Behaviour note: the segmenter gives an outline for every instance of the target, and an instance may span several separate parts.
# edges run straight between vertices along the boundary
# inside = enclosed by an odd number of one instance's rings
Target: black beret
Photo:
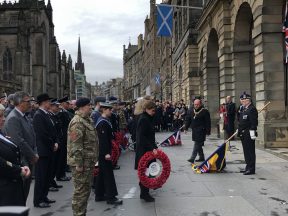
[[[52,97],[51,99],[47,93],[43,93],[43,94],[38,95],[36,99],[37,103],[40,104],[45,101],[48,101],[52,99]]]
[[[76,100],[76,106],[79,108],[87,105],[91,103],[89,98],[80,98]]]
[[[69,98],[68,96],[64,96],[64,97],[58,100],[59,103],[68,102]]]
[[[95,98],[95,103],[100,102],[106,102],[106,98],[104,97],[99,96]]]

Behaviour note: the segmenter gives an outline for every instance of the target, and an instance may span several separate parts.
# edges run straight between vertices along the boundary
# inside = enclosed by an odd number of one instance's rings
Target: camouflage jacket
[[[92,119],[88,116],[89,117],[84,117],[78,110],[75,115],[71,121],[68,128],[67,151],[67,159],[68,165],[73,166],[79,166],[90,167],[95,165],[98,160],[99,150],[99,145],[98,136],[95,128],[94,128]]]
[[[122,130],[126,129],[127,127],[127,120],[126,122],[125,114],[123,110],[119,110],[121,111],[118,111],[119,121],[119,129]]]

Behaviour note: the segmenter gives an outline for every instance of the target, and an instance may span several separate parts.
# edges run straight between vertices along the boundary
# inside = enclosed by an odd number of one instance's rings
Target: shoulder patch
[[[73,131],[69,133],[69,137],[72,142],[76,141],[79,137],[78,133],[76,132],[78,131]]]

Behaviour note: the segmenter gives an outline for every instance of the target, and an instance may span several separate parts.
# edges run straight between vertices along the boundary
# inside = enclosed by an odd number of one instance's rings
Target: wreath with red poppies
[[[112,165],[116,165],[117,161],[119,158],[120,154],[119,145],[117,141],[113,140],[112,141],[112,148],[111,157]],[[93,171],[93,175],[96,176],[98,176],[99,172],[99,167],[97,166],[95,166]]]
[[[112,150],[111,155],[112,165],[116,165],[117,161],[118,161],[120,154],[119,143],[117,141],[113,140],[112,141]]]
[[[157,154],[155,155],[152,151],[148,152],[145,153],[141,158],[138,164],[138,175],[139,179],[142,184],[143,185],[148,188],[153,189],[161,188],[167,180],[170,174],[171,170],[171,166],[170,161],[168,157],[163,151],[159,150],[157,150]],[[153,177],[151,177],[147,176],[146,172],[147,168],[151,162],[156,161],[154,160],[159,160],[162,164],[162,168],[161,173],[160,175]]]

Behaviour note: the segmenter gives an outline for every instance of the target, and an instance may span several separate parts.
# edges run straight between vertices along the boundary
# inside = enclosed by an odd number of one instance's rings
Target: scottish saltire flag
[[[285,16],[283,24],[283,28],[282,30],[284,34],[285,32],[285,51],[286,49],[285,58],[285,64],[288,64],[288,16],[287,18],[288,14],[288,4],[286,0]]]
[[[163,4],[159,4],[161,5],[157,5],[157,25],[158,29],[157,32],[157,36],[162,36],[171,37],[172,35],[173,17],[173,7]]]
[[[198,166],[194,164],[193,163],[192,168],[196,173],[200,173],[217,172],[222,171],[226,166],[226,162],[225,157],[226,159],[226,153],[228,146],[227,142],[225,143],[224,143],[206,159],[203,163]]]
[[[160,144],[163,147],[174,146],[178,145],[182,145],[181,136],[181,131],[179,130],[177,131],[176,131],[170,136]]]

